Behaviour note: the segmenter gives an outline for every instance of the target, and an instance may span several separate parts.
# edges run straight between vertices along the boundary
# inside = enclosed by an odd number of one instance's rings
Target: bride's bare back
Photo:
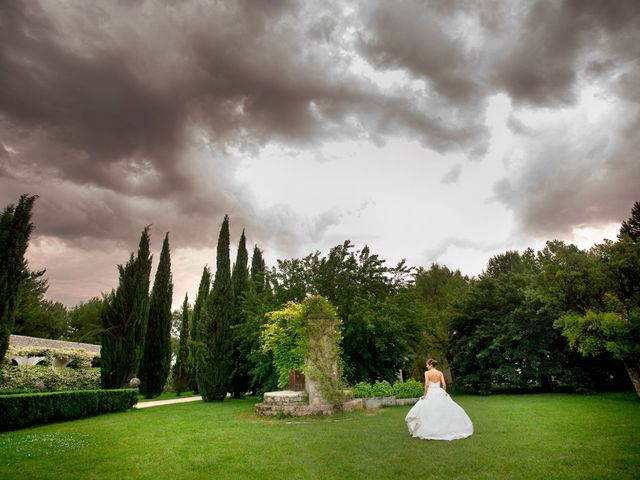
[[[446,383],[443,374],[438,370],[434,368],[426,371],[425,374],[425,382],[440,383],[440,386],[444,389],[446,389]]]

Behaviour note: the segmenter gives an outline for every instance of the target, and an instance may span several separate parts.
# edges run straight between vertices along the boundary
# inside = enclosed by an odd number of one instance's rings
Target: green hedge
[[[0,395],[7,391],[17,391],[22,390],[35,392],[71,390],[95,390],[100,388],[100,368],[77,369],[66,367],[38,366],[3,366],[0,370]]]
[[[81,418],[111,412],[127,410],[137,403],[137,389],[122,389],[120,390],[94,390],[36,393],[9,395],[0,395],[0,430],[11,430],[46,423]]]

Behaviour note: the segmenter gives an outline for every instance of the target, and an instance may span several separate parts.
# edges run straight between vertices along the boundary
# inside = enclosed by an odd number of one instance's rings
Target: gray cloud
[[[457,182],[462,172],[462,166],[458,163],[453,165],[449,171],[441,178],[441,182],[445,184],[449,184]]]
[[[345,11],[338,3],[310,7],[292,1],[211,3],[195,1],[178,4],[70,2],[63,7],[55,3],[17,1],[0,4],[0,140],[15,153],[4,154],[0,173],[5,179],[58,180],[57,188],[48,188],[45,219],[65,214],[65,221],[41,221],[39,232],[68,239],[127,239],[145,223],[158,222],[149,211],[166,204],[165,220],[180,219],[184,236],[199,239],[204,214],[210,220],[232,210],[247,225],[253,210],[244,189],[232,181],[233,163],[211,160],[207,167],[218,189],[210,188],[187,164],[203,136],[215,146],[212,155],[227,156],[227,147],[250,153],[270,142],[310,147],[326,139],[362,137],[382,142],[387,134],[420,138],[423,144],[440,151],[480,151],[487,131],[483,125],[410,90],[385,90],[350,70],[349,41],[344,39],[349,25],[338,20]],[[5,194],[0,200],[6,203],[14,200]],[[318,226],[312,228],[314,238],[319,235]]]
[[[528,233],[549,236],[581,224],[622,219],[640,192],[639,147],[640,64],[640,3],[634,1],[565,0],[560,2],[371,0],[356,3],[279,1],[177,2],[17,1],[0,2],[0,203],[14,202],[23,191],[41,195],[36,207],[38,234],[58,238],[80,249],[119,248],[134,243],[143,226],[152,222],[159,235],[171,230],[173,246],[209,247],[224,213],[231,213],[233,229],[245,228],[258,242],[284,242],[282,248],[294,254],[300,240],[318,241],[344,214],[331,210],[311,219],[302,218],[286,206],[262,207],[252,198],[251,187],[238,181],[234,175],[243,156],[252,156],[271,143],[307,151],[333,140],[366,139],[379,144],[394,136],[414,139],[434,151],[478,158],[486,153],[490,138],[485,116],[489,97],[506,94],[516,110],[507,123],[523,144],[521,167],[496,185],[496,198],[511,209]],[[520,119],[518,109],[555,109],[572,107],[584,85],[596,85],[625,107],[604,131],[566,135],[562,126],[540,130]],[[362,71],[362,61],[377,73],[401,72],[409,82],[388,87]],[[458,162],[441,178],[444,183],[456,183],[462,169]]]

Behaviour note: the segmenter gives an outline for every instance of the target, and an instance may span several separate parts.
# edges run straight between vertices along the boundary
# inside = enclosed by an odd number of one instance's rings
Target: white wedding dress
[[[452,440],[465,438],[473,434],[473,424],[464,410],[452,400],[445,390],[440,387],[440,382],[430,382],[426,397],[420,399],[410,410],[405,418],[411,435],[422,439],[439,440]]]

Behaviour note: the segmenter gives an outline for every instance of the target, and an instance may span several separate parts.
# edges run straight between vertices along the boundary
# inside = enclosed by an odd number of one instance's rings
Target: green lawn
[[[403,479],[433,478],[452,479],[637,479],[640,475],[640,403],[632,393],[587,395],[562,394],[496,395],[491,397],[455,396],[473,420],[476,432],[468,439],[451,442],[426,441],[410,438],[403,419],[409,406],[363,411],[323,418],[289,419],[261,419],[253,413],[253,400],[228,400],[220,404],[198,402],[157,407],[38,427],[0,434],[0,478],[51,479],[197,479]]]

